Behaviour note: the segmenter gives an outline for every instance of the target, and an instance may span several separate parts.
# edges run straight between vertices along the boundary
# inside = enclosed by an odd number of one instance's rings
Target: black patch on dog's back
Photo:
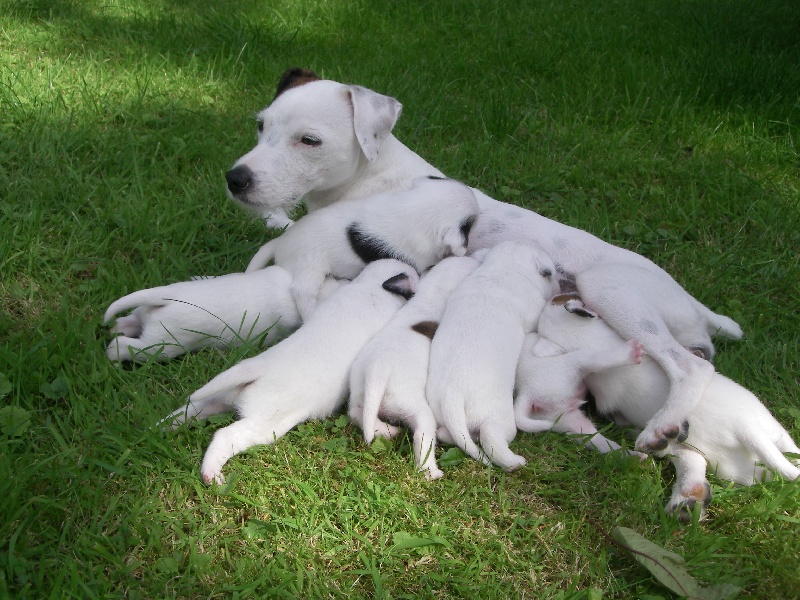
[[[435,334],[439,324],[433,321],[422,321],[411,326],[412,330],[432,340]]]
[[[395,259],[400,260],[412,266],[414,266],[410,261],[401,254],[387,245],[385,242],[361,230],[358,223],[354,222],[347,227],[347,233],[348,241],[352,250],[364,263],[368,263],[382,259]]]

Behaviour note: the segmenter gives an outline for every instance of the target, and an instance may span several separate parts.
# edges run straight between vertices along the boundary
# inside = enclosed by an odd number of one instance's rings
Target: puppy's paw
[[[645,355],[644,346],[639,341],[634,339],[628,342],[628,345],[630,349],[630,357],[634,365],[635,364],[640,364],[642,359]]]
[[[666,513],[673,516],[682,524],[691,524],[695,507],[700,505],[700,519],[704,518],[707,507],[710,505],[712,495],[710,485],[705,481],[689,488],[675,491],[664,509]]]
[[[501,465],[504,470],[508,472],[513,472],[519,470],[527,464],[527,460],[523,457],[519,455],[513,455],[513,459],[509,461],[505,464]]]
[[[684,421],[679,425],[675,425],[659,428],[650,427],[650,425],[641,432],[636,441],[635,446],[635,450],[650,454],[659,452],[665,450],[673,440],[681,443],[687,439],[689,430],[689,425],[688,421]]]
[[[201,476],[203,481],[206,485],[210,485],[214,484],[218,485],[222,485],[226,482],[224,475],[219,471],[215,471],[209,470],[207,471],[202,471]]]
[[[383,422],[384,421],[379,421],[375,428],[374,435],[378,437],[384,437],[382,438],[392,439],[396,437],[400,431],[399,427]]]
[[[440,479],[444,476],[444,472],[437,468],[430,468],[424,470],[424,475],[426,479],[431,481]]]
[[[117,318],[113,326],[108,330],[112,335],[116,334],[120,334],[123,336],[133,338],[138,338],[141,334],[143,328],[143,324],[138,315],[134,314],[129,315]]]

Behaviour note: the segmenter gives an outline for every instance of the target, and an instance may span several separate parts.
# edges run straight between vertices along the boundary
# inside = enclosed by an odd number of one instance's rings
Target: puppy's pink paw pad
[[[645,355],[644,346],[639,341],[634,339],[629,342],[629,344],[631,351],[631,358],[634,364],[640,364],[642,359]]]

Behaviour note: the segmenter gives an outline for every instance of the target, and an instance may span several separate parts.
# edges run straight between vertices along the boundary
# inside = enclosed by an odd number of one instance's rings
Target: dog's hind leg
[[[305,321],[313,312],[317,306],[320,298],[321,290],[325,280],[326,273],[307,268],[305,268],[295,275],[291,286],[291,291],[297,308],[302,320]]]
[[[743,441],[747,446],[769,470],[779,473],[783,477],[789,480],[794,480],[800,478],[800,469],[788,459],[782,452],[800,453],[796,445],[784,433],[784,437],[776,443],[769,439],[765,435],[757,436],[747,436],[747,439]]]
[[[687,417],[700,400],[715,373],[712,365],[683,347],[671,333],[668,325],[657,306],[647,294],[657,294],[659,290],[651,290],[643,294],[640,288],[610,280],[599,268],[597,275],[591,270],[579,274],[576,280],[580,294],[587,307],[597,312],[611,328],[626,340],[636,339],[643,345],[645,353],[652,357],[664,371],[670,382],[670,390],[666,402],[650,420],[636,441],[636,450],[649,453],[665,449],[672,440],[684,441],[688,433]],[[678,289],[671,292],[685,294],[675,282],[670,283]]]
[[[408,420],[409,426],[414,432],[413,439],[415,463],[418,470],[425,472],[425,477],[430,480],[435,480],[440,478],[445,474],[438,468],[435,457],[436,437],[437,426],[434,415],[424,398],[413,403],[417,410]]]
[[[699,502],[701,509],[701,517],[711,501],[711,490],[706,478],[706,460],[701,454],[690,448],[683,446],[674,450],[670,457],[676,471],[676,481],[673,487],[671,497],[665,508],[666,513],[675,515],[680,522],[686,524],[691,523],[693,509]]]
[[[209,484],[214,483],[223,484],[225,479],[222,473],[222,468],[230,458],[254,446],[271,444],[284,435],[304,419],[298,415],[285,415],[276,423],[266,422],[257,418],[244,418],[216,432],[204,456],[201,467],[201,475],[204,483]]]
[[[513,439],[516,428],[509,438],[509,431],[500,423],[490,419],[482,424],[480,430],[480,440],[483,451],[488,457],[491,462],[501,467],[506,471],[514,471],[524,466],[527,462],[523,456],[513,453],[509,447],[510,439]]]

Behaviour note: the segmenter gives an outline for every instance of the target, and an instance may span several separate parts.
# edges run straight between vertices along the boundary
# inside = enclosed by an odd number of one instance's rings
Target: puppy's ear
[[[400,273],[386,280],[382,285],[383,289],[392,293],[399,295],[407,300],[414,296],[415,288],[415,283],[406,273]]]
[[[392,130],[402,110],[402,105],[394,98],[379,94],[364,87],[352,85],[348,86],[354,113],[354,128],[356,136],[364,154],[369,161],[373,161],[378,155],[379,148]]]
[[[571,313],[581,317],[588,318],[596,318],[598,315],[592,311],[586,308],[580,300],[568,300],[564,305],[566,310]]]
[[[293,67],[285,71],[282,75],[277,86],[275,96],[272,101],[288,89],[299,86],[312,81],[320,80],[320,77],[310,70],[297,67]]]

